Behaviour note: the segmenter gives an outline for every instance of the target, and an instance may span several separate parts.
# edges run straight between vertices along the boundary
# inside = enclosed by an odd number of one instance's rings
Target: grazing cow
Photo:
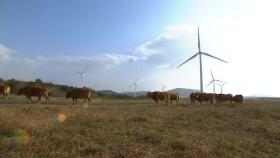
[[[223,104],[223,102],[228,101],[231,103],[232,103],[233,99],[233,98],[232,94],[215,94],[215,98],[217,103],[219,103]]]
[[[73,104],[76,102],[77,104],[77,99],[84,99],[84,103],[82,104],[85,104],[88,99],[89,104],[91,103],[91,99],[94,99],[94,96],[96,92],[94,90],[87,88],[83,87],[85,88],[75,88],[70,91],[66,93],[66,99],[71,98],[72,98]]]
[[[6,85],[2,86],[0,86],[0,95],[3,95],[3,100],[6,96],[8,99],[10,92],[10,86]]]
[[[198,96],[197,99],[202,105],[203,100],[205,102],[210,101],[212,105],[214,98],[214,94],[210,93],[197,93]]]
[[[168,104],[169,104],[170,97],[170,93],[165,92],[161,92],[155,91],[157,92],[149,92],[147,93],[147,97],[148,97],[152,98],[158,105],[159,100],[165,100],[165,103]]]
[[[241,95],[235,95],[233,98],[234,102],[237,103],[242,103],[243,101],[243,96]]]
[[[176,104],[178,104],[180,99],[180,95],[176,93],[170,93],[170,101],[172,105],[172,101],[175,100],[176,102]]]
[[[199,93],[193,92],[190,94],[191,105],[192,103],[195,104],[195,100],[199,99],[198,98]]]
[[[36,103],[41,100],[42,95],[45,99],[47,104],[48,99],[49,101],[48,93],[48,89],[46,87],[40,86],[25,86],[27,87],[20,88],[17,93],[19,95],[25,95],[27,99],[31,101],[32,103]],[[31,98],[33,96],[38,97],[38,99],[34,102]]]

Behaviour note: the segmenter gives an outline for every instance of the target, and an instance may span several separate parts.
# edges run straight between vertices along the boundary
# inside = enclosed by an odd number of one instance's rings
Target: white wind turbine
[[[75,72],[78,74],[82,76],[81,88],[82,87],[84,87],[84,80],[86,73],[86,72],[88,68],[88,66],[85,66],[87,67],[83,70],[85,71],[79,72]]]
[[[168,86],[161,84],[162,90],[164,92],[166,87]]]
[[[220,87],[221,94],[223,94],[223,87],[225,84],[226,83],[218,84],[217,82],[218,87],[219,85]]]
[[[129,96],[132,96],[131,89],[132,88],[132,84],[130,84],[128,85],[129,89]]]
[[[207,87],[211,84],[213,84],[213,92],[215,95],[215,86],[217,83],[218,82],[224,83],[224,81],[218,80],[214,78],[212,71],[211,70],[211,75],[212,79],[206,87]]]
[[[178,68],[194,58],[198,55],[199,55],[200,72],[200,91],[203,92],[203,81],[202,66],[202,55],[205,55],[212,58],[219,60],[226,63],[229,63],[225,61],[212,55],[201,51],[200,43],[200,39],[199,28],[198,26],[198,53],[195,54],[187,60],[181,64],[176,68]]]
[[[138,86],[137,83],[138,78],[136,78],[134,83],[132,83],[128,86],[134,86],[134,97],[136,97],[136,93],[137,87]]]

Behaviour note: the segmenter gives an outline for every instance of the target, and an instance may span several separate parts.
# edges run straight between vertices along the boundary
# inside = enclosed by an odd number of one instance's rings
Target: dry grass
[[[41,158],[96,157],[191,157],[280,157],[280,101],[248,101],[241,105],[207,105],[209,104],[197,105],[181,104],[168,106],[164,105],[155,105],[151,100],[97,100],[94,105],[88,107],[79,105],[72,105],[70,100],[66,102],[64,99],[52,99],[52,104],[39,104],[35,105],[27,104],[21,104],[26,102],[20,99],[11,99],[0,105],[0,158]],[[57,120],[59,113],[66,117],[65,121],[61,122]]]

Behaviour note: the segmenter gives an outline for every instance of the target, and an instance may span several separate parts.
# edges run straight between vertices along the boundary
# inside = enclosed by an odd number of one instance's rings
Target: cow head
[[[18,95],[20,95],[25,94],[26,88],[25,86],[24,88],[22,88],[18,89],[17,94]]]
[[[152,92],[147,92],[146,98],[147,97],[151,97],[152,96]]]
[[[67,92],[66,94],[66,98],[67,100],[70,96],[70,92]]]

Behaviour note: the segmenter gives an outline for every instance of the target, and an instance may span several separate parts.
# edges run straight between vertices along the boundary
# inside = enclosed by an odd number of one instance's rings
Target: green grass
[[[251,101],[247,101],[242,105],[214,105],[202,104],[191,105],[185,101],[177,105],[173,104],[168,106],[163,104],[156,105],[150,100],[140,99],[136,100],[130,99],[118,99],[104,100],[100,99],[88,107],[80,105],[71,105],[71,100],[57,99],[53,98],[49,104],[26,104],[25,100],[17,99],[11,99],[5,102],[0,105],[0,158],[20,157],[25,158],[34,158],[85,157],[170,157],[273,157],[280,157],[280,101],[259,100]],[[56,119],[59,114],[65,114],[66,120],[60,123]]]

